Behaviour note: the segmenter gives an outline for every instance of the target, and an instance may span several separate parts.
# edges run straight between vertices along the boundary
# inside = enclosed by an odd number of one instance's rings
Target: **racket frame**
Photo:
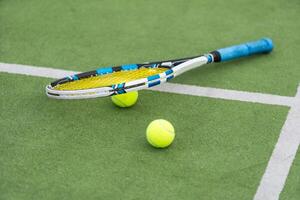
[[[46,86],[46,93],[48,97],[58,99],[82,99],[102,97],[115,95],[133,91],[141,90],[155,86],[168,81],[181,74],[187,71],[205,64],[209,63],[213,61],[213,54],[207,54],[196,57],[192,57],[173,60],[169,60],[158,62],[154,62],[142,64],[138,64],[141,66],[146,65],[159,65],[156,67],[169,67],[169,69],[164,72],[154,75],[128,82],[116,84],[109,86],[89,89],[79,90],[56,90],[55,86],[61,83],[60,82],[78,81],[73,78],[79,75],[70,76],[63,79],[58,80],[51,84]],[[85,74],[92,74],[93,71],[87,72]],[[93,76],[95,75],[89,75],[87,78]],[[179,64],[172,67],[175,63]],[[81,78],[86,78],[86,77],[81,76]],[[78,75],[84,74],[82,73]]]

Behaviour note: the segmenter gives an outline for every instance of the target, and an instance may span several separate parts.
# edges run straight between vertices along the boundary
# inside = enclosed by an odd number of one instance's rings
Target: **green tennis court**
[[[300,138],[300,69],[299,64],[300,2],[296,0],[197,1],[169,0],[153,1],[89,0],[42,1],[34,0],[0,0],[0,149],[0,199],[239,199],[300,199],[300,153],[298,149]],[[53,70],[89,71],[104,66],[178,58],[202,54],[223,47],[259,39],[263,37],[273,38],[274,51],[267,55],[259,55],[230,62],[206,65],[186,73],[171,81],[165,89],[140,90],[138,102],[132,108],[124,109],[114,106],[109,97],[83,100],[61,100],[49,99],[45,94],[45,86],[54,80]],[[166,119],[174,125],[176,136],[173,144],[165,149],[155,149],[147,143],[145,132],[149,123],[156,119]]]

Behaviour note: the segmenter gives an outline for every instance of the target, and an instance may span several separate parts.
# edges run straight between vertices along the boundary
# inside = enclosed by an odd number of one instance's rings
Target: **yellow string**
[[[76,81],[68,82],[63,84],[59,84],[53,88],[57,90],[79,90],[95,88],[109,86],[116,84],[132,81],[150,76],[161,73],[169,69],[167,68],[140,68],[136,70],[130,70],[114,72],[109,74],[95,76],[78,80]]]

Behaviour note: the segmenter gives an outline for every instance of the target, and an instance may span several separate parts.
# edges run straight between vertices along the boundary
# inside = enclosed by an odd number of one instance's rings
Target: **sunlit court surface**
[[[300,3],[296,0],[287,1],[279,0],[214,1],[178,0],[144,1],[99,0],[77,1],[0,0],[0,189],[0,199],[175,199],[218,199],[293,200],[300,199],[300,100],[300,69],[299,65]],[[139,88],[138,96],[123,97],[118,96]],[[94,82],[90,83],[89,78],[79,74],[83,72],[93,78]],[[243,45],[239,48],[223,49],[233,45]],[[105,80],[105,83],[95,83],[96,79]],[[124,73],[131,73],[123,78],[117,78]],[[165,60],[174,62],[152,63]],[[77,82],[85,85],[77,88]],[[156,124],[148,125],[159,118]],[[145,63],[138,66],[131,63]]]

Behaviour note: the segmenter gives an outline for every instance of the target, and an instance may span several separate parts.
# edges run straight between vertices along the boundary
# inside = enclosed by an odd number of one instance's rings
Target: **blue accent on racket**
[[[155,81],[157,82],[152,82],[148,84],[148,87],[152,87],[156,85],[159,85],[161,81]]]
[[[174,78],[174,75],[167,77],[167,81],[168,81],[173,78]]]
[[[205,55],[208,60],[207,63],[209,63],[213,62],[213,59],[211,55]]]
[[[108,68],[100,68],[96,70],[97,74],[103,74],[112,73],[113,71],[114,70],[110,67],[106,67]]]
[[[158,75],[159,74],[147,77],[148,81],[153,81],[151,80],[159,79],[161,77]]]
[[[170,69],[166,71],[165,74],[168,75],[173,73],[173,71],[174,70]]]
[[[117,93],[119,94],[123,94],[127,92],[123,89],[122,90],[118,90]]]
[[[118,88],[123,88],[125,84],[126,83],[120,83],[122,84],[118,84],[117,87]]]
[[[73,75],[72,77],[71,75],[72,80],[78,80],[79,79],[77,75]]]
[[[128,65],[123,65],[121,66],[122,70],[133,70],[138,68],[138,65],[136,64],[126,64]]]

